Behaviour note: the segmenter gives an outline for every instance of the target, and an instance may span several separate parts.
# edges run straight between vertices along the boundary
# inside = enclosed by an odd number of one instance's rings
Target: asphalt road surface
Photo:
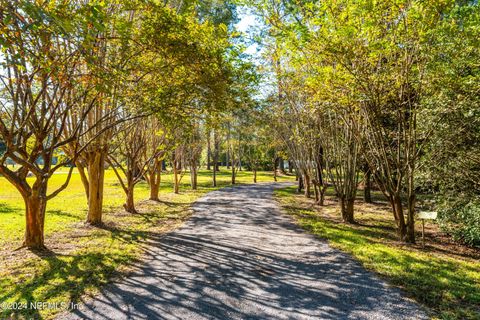
[[[231,187],[210,193],[194,204],[194,216],[179,229],[171,233],[151,239],[146,260],[140,264],[126,277],[106,286],[97,298],[80,305],[80,309],[66,315],[60,315],[64,319],[266,319],[426,319],[426,315],[418,305],[404,298],[399,290],[388,286],[383,281],[363,268],[349,256],[329,247],[327,243],[308,234],[294,224],[290,218],[282,213],[278,205],[272,198],[273,188],[282,184],[258,184]]]

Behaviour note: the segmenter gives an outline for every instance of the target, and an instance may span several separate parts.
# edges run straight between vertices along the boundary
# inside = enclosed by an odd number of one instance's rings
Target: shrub
[[[452,235],[456,241],[461,241],[468,245],[478,247],[480,248],[480,199],[474,199],[466,203],[464,202],[457,203],[453,206],[445,208],[439,211],[439,222],[442,229]]]

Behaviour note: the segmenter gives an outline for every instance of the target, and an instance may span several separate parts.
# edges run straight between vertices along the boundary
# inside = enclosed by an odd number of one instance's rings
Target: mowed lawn
[[[294,187],[275,190],[276,198],[280,201],[286,212],[293,216],[299,225],[318,237],[328,240],[331,245],[351,254],[367,268],[382,276],[390,283],[403,289],[406,294],[429,308],[433,319],[480,319],[480,264],[478,251],[450,243],[443,239],[438,239],[441,235],[434,224],[428,224],[429,235],[426,249],[422,249],[420,234],[416,245],[407,245],[398,241],[395,231],[395,224],[389,206],[384,201],[379,193],[374,193],[376,204],[366,204],[358,198],[355,209],[355,218],[358,224],[352,225],[342,223],[338,206],[331,188],[324,207],[315,206],[312,201],[297,193]],[[417,222],[417,230],[421,228],[421,224]]]
[[[122,208],[125,196],[112,170],[107,170],[105,182],[104,213],[104,227],[96,228],[84,224],[86,216],[87,204],[84,190],[78,173],[74,174],[67,189],[55,198],[48,202],[45,223],[45,241],[49,252],[37,253],[23,249],[16,251],[21,245],[25,228],[24,205],[20,193],[4,178],[0,176],[0,318],[9,317],[19,317],[50,318],[65,309],[68,304],[80,302],[86,294],[91,294],[117,274],[126,270],[141,257],[145,240],[150,236],[161,234],[179,226],[190,214],[189,206],[200,196],[215,189],[212,185],[211,171],[200,170],[198,180],[198,190],[191,190],[189,183],[190,179],[188,172],[182,177],[180,194],[173,194],[172,174],[163,173],[160,195],[161,202],[148,201],[149,193],[148,185],[142,182],[137,185],[135,196],[139,214],[128,214]],[[224,167],[217,174],[217,188],[231,184],[230,171]],[[49,187],[51,191],[65,182],[67,168],[52,177]],[[247,171],[238,171],[237,183],[253,183],[253,174]],[[56,303],[35,310],[28,305],[26,309],[18,310],[31,302],[45,302]],[[273,172],[259,172],[257,178],[259,182],[273,181]],[[280,176],[278,181],[295,180],[290,176]]]

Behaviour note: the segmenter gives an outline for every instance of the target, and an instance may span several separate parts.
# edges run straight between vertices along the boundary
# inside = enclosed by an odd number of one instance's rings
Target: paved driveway
[[[417,305],[403,298],[399,290],[389,287],[381,280],[363,268],[348,256],[328,246],[328,244],[309,235],[293,224],[290,218],[282,214],[271,195],[276,184],[258,184],[233,187],[209,193],[194,205],[195,214],[184,226],[172,233],[152,239],[147,259],[128,276],[106,287],[98,297],[67,317],[69,319],[85,318],[92,319],[325,319],[414,319],[427,317]]]

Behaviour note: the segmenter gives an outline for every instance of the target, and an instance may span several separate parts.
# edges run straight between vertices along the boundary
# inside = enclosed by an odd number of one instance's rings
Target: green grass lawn
[[[393,218],[385,205],[378,204],[374,205],[359,203],[356,210],[356,219],[359,225],[347,225],[340,222],[338,206],[331,198],[323,208],[313,206],[312,202],[295,192],[295,187],[280,189],[275,192],[276,197],[289,214],[293,216],[300,225],[310,232],[320,237],[328,240],[331,245],[351,254],[363,264],[366,268],[374,271],[384,277],[389,283],[401,287],[408,295],[429,308],[432,312],[433,318],[450,319],[480,319],[480,263],[478,259],[464,256],[441,248],[428,247],[424,251],[420,245],[404,245],[396,240]]]
[[[105,226],[101,228],[90,227],[84,224],[86,216],[87,205],[83,187],[78,172],[74,174],[67,189],[55,198],[48,202],[45,225],[45,242],[50,251],[37,253],[23,249],[15,251],[21,245],[25,226],[24,205],[20,195],[4,178],[0,176],[0,303],[46,302],[64,304],[80,302],[85,295],[94,293],[113,277],[121,272],[128,270],[128,266],[142,256],[142,244],[149,235],[166,232],[180,225],[190,214],[189,207],[192,202],[205,193],[213,190],[210,170],[200,170],[198,180],[198,191],[190,190],[188,173],[183,177],[180,195],[173,194],[172,174],[163,174],[160,194],[161,202],[148,201],[149,193],[148,186],[144,183],[137,184],[135,196],[140,214],[129,214],[123,211],[122,206],[125,197],[112,170],[107,170],[105,182],[104,217]],[[51,318],[63,308],[56,308],[14,310],[0,306],[0,318]],[[230,171],[223,167],[217,176],[218,187],[230,185]],[[67,170],[63,170],[58,174],[53,176],[49,186],[52,190],[64,182]],[[236,183],[253,183],[253,177],[251,172],[239,171]],[[273,181],[273,174],[269,172],[258,172],[258,182]],[[279,177],[279,181],[292,180],[295,177]]]

